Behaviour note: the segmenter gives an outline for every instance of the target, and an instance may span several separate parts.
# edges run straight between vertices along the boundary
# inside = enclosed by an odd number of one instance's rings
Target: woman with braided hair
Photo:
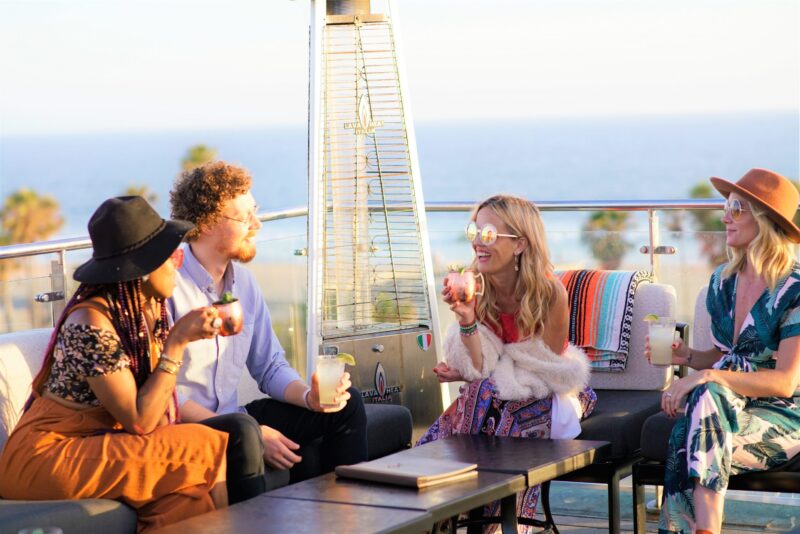
[[[228,505],[225,476],[227,434],[202,425],[180,424],[174,385],[188,342],[215,336],[221,323],[213,306],[191,311],[169,328],[164,301],[172,293],[183,250],[178,248],[191,223],[163,220],[142,197],[120,197],[106,200],[90,218],[89,230],[94,250],[92,258],[73,273],[80,285],[55,326],[41,370],[34,380],[32,398],[0,457],[0,496],[7,499],[66,499],[99,498],[119,500],[136,510],[139,532]]]

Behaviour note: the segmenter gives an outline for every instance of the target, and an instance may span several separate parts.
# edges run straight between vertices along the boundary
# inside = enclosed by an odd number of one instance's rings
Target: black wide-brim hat
[[[90,218],[88,228],[93,247],[93,257],[77,268],[72,276],[76,281],[93,284],[113,283],[134,280],[152,272],[165,262],[181,243],[186,233],[195,226],[190,222],[178,220],[166,220],[159,216],[146,200],[139,196],[123,196],[109,199],[103,202]]]

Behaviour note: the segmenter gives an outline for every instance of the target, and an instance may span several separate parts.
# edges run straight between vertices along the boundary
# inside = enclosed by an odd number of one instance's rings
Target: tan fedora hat
[[[753,168],[735,183],[716,177],[710,179],[713,186],[726,198],[733,192],[737,193],[750,202],[754,202],[766,210],[769,218],[784,230],[790,240],[796,243],[800,243],[800,228],[794,224],[792,220],[798,208],[798,201],[800,201],[800,194],[794,184],[788,179],[768,169]]]

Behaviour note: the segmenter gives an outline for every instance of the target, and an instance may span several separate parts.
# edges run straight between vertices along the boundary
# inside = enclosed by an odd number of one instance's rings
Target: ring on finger
[[[211,323],[211,327],[215,329],[219,329],[222,325],[222,319],[219,317],[217,317],[213,319]]]
[[[671,397],[673,396],[671,392],[666,392],[665,395],[667,397]]]

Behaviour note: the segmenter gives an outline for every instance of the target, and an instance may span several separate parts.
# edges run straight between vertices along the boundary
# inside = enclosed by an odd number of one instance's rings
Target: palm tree
[[[629,212],[612,211],[592,212],[584,225],[580,240],[589,245],[593,256],[599,260],[602,269],[614,270],[619,268],[626,253],[634,245],[625,239],[623,233],[627,228],[630,216]]]
[[[206,163],[217,160],[217,150],[206,145],[202,144],[198,144],[189,148],[186,153],[181,162],[183,171],[191,170]]]
[[[699,234],[698,238],[701,245],[701,254],[707,258],[710,266],[714,267],[727,261],[726,242],[723,234],[725,227],[717,211],[705,210],[691,210],[690,212],[694,220],[694,225]],[[690,190],[690,198],[712,198],[717,195],[709,184],[701,181]]]
[[[61,228],[64,222],[63,218],[59,213],[59,204],[54,198],[48,195],[41,195],[30,189],[24,188],[10,194],[6,199],[0,212],[0,244],[4,245],[26,243],[45,240]],[[10,317],[13,310],[10,294],[4,283],[19,266],[16,261],[8,260],[0,260],[0,297],[6,317]]]
[[[140,196],[144,198],[149,203],[154,206],[158,200],[158,196],[148,185],[144,185],[130,184],[126,188],[123,194],[126,196]]]
[[[60,229],[64,222],[59,212],[59,203],[50,195],[41,195],[30,189],[24,188],[10,194],[5,200],[3,208],[0,212],[0,229],[7,238],[10,244],[27,243],[46,239]]]

